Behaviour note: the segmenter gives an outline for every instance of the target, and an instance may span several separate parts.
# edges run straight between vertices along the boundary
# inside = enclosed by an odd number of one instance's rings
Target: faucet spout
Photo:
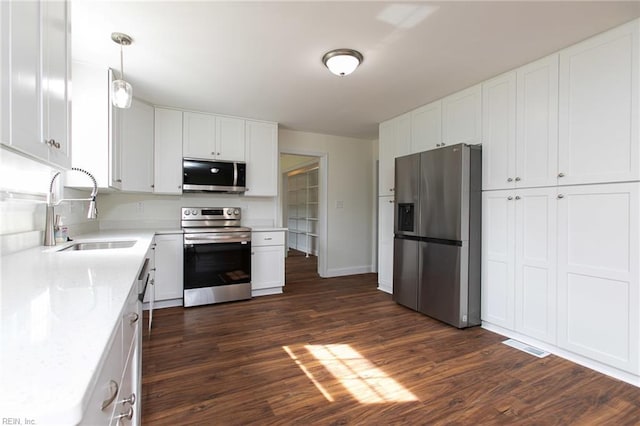
[[[96,219],[97,217],[96,196],[98,191],[97,186],[97,182],[94,176],[84,169],[74,167],[70,171],[77,171],[86,174],[92,180],[93,188],[90,198],[74,199],[61,199],[55,202],[55,195],[53,191],[54,183],[57,178],[62,172],[55,173],[51,180],[47,200],[44,236],[44,246],[53,246],[57,243],[55,242],[54,223],[54,207],[65,201],[90,201],[87,217],[89,219]]]

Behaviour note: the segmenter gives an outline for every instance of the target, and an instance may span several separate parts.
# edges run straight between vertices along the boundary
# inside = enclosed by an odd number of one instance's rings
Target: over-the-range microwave
[[[233,193],[244,193],[246,189],[246,163],[242,162],[224,161],[190,158],[183,158],[183,192],[210,192]]]

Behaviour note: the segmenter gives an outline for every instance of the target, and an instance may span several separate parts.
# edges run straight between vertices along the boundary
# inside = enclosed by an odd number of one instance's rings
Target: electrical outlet
[[[136,209],[137,209],[137,213],[140,214],[144,213],[144,203],[142,202],[137,202]]]

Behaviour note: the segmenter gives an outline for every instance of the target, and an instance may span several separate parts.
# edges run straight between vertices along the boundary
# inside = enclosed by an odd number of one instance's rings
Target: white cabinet
[[[483,164],[483,189],[499,189],[515,187],[516,163],[516,72],[510,72],[488,81],[482,84],[482,100],[483,112],[482,116]]]
[[[69,139],[70,119],[70,32],[69,7],[66,1],[52,2],[2,2],[2,62],[6,67],[3,71],[1,89],[3,102],[1,143],[38,159],[65,168],[71,166],[71,156]]]
[[[411,138],[410,153],[417,153],[436,148],[442,141],[442,102],[439,100],[416,109],[411,112]]]
[[[247,189],[244,196],[277,196],[278,190],[278,127],[276,123],[272,123],[253,121],[247,120],[245,133],[246,139],[245,143],[247,171],[246,174],[246,185]]]
[[[153,168],[154,172],[154,185],[153,192],[160,194],[182,194],[182,147],[183,127],[182,125],[183,115],[181,111],[161,108],[155,108],[154,115],[154,164]]]
[[[639,97],[640,58],[639,29],[640,22],[636,20],[563,50],[560,55],[559,114],[559,132],[558,183],[563,184],[594,183],[638,180],[640,176],[639,169],[639,134],[638,129],[639,111],[638,107]]]
[[[547,186],[557,185],[557,137],[558,121],[558,55],[552,55],[483,83],[483,190]]]
[[[121,110],[121,124],[122,128],[120,137],[117,142],[121,145],[117,150],[120,154],[118,170],[120,174],[120,190],[134,192],[152,192],[154,175],[153,169],[154,135],[154,109],[151,105],[134,98],[130,108]]]
[[[234,161],[245,161],[245,122],[241,119],[217,116],[208,114],[189,112],[184,112],[183,123],[183,153],[185,157]]]
[[[99,371],[97,380],[89,398],[88,405],[80,424],[90,426],[115,424],[119,418],[123,423],[117,424],[140,424],[141,391],[141,329],[142,315],[137,286],[134,285],[128,295],[122,315],[115,328],[104,359]]]
[[[180,304],[183,297],[183,234],[160,234],[155,236],[156,249],[155,254],[155,301],[157,302],[180,299]]]
[[[379,129],[379,196],[393,195],[394,188],[395,158],[406,155],[410,153],[411,139],[411,113],[407,113],[403,115],[387,121],[380,124]]]
[[[393,196],[387,196],[383,197],[378,197],[378,282],[378,289],[391,294],[393,291],[393,271],[394,215],[395,205]]]
[[[487,322],[534,337],[542,341],[555,344],[556,332],[556,188],[534,188],[517,190],[484,192],[483,200],[482,319]]]
[[[560,347],[635,374],[639,373],[639,315],[640,297],[638,281],[639,254],[639,183],[573,186],[558,189],[558,236],[558,343]]]
[[[282,293],[282,288],[285,284],[285,266],[284,262],[285,248],[285,242],[284,231],[253,231],[252,234],[251,282],[252,296],[257,296]]]
[[[481,125],[482,105],[481,101],[482,95],[481,85],[477,85],[469,88],[446,97],[442,99],[442,142],[448,145],[460,143],[475,144],[481,143]]]

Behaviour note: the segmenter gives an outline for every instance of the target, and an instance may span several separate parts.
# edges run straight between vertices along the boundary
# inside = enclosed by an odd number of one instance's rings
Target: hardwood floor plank
[[[640,389],[553,356],[539,359],[502,344],[503,337],[477,327],[465,330],[458,330],[396,304],[389,295],[377,290],[375,273],[321,280],[316,273],[316,258],[294,255],[286,259],[287,284],[282,295],[266,296],[247,301],[185,309],[171,308],[155,311],[152,336],[145,334],[143,344],[143,425],[234,425],[381,424],[388,425],[424,424],[627,425],[640,424]]]

